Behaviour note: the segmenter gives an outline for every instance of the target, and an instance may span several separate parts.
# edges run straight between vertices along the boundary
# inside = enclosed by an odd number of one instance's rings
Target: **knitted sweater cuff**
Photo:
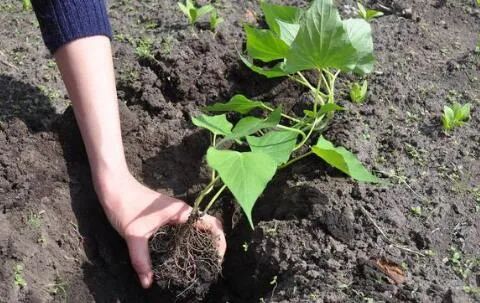
[[[112,38],[112,33],[104,0],[33,0],[32,3],[40,25],[44,41],[49,50],[53,53],[59,48],[67,43],[80,38],[92,36],[103,35]]]

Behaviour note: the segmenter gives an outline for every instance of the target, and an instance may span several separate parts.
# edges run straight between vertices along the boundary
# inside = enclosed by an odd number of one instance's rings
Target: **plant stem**
[[[280,166],[279,165],[279,169],[281,169],[285,168],[298,161],[313,154],[313,150],[312,152],[311,150],[306,153],[297,157],[293,158],[286,163]]]
[[[322,120],[323,116],[320,118],[316,118],[313,123],[306,137],[295,147],[293,151],[295,151],[302,147],[305,144],[312,134],[317,124]]]
[[[194,213],[197,211],[198,211],[199,206],[203,200],[211,191],[220,177],[218,176],[217,176],[202,190],[196,200],[195,200],[193,208],[192,213]]]
[[[221,193],[228,187],[224,184],[211,199],[207,206],[206,207],[203,212],[206,213],[207,213],[213,204],[214,204],[221,194]]]
[[[282,129],[298,133],[299,134],[303,137],[303,141],[306,137],[306,134],[301,130],[293,127],[289,127],[279,124],[275,127]]]
[[[296,118],[290,116],[286,114],[282,113],[281,116],[294,122],[299,123],[306,123]],[[274,110],[274,109],[264,104],[263,103],[262,107],[269,111],[273,112]]]

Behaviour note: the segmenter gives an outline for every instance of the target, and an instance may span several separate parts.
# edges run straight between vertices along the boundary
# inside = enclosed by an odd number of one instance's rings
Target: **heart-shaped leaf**
[[[227,136],[231,134],[231,130],[233,126],[226,118],[226,114],[221,114],[223,115],[211,116],[205,115],[201,115],[197,117],[193,117],[192,120],[193,124],[197,126],[208,130],[212,132],[213,134]]]
[[[351,44],[343,24],[337,10],[333,4],[332,0],[317,0],[312,2],[311,7],[306,11],[305,15],[300,24],[300,29],[295,39],[291,45],[291,49],[286,59],[285,70],[290,73],[298,71],[319,68],[343,68],[355,52],[354,48]]]
[[[273,158],[278,165],[285,163],[289,160],[291,154],[296,145],[298,134],[294,132],[290,131],[271,131],[260,137],[250,136],[246,137],[250,147],[253,152],[261,152],[267,154]]]
[[[266,62],[284,58],[288,52],[289,48],[287,44],[282,40],[276,34],[270,30],[264,29],[259,29],[252,27],[248,25],[245,25],[245,30],[247,38],[247,51],[249,56],[256,59]]]
[[[262,108],[265,104],[262,102],[249,99],[243,95],[235,95],[226,103],[216,103],[212,105],[207,107],[206,109],[211,112],[227,112],[232,111],[237,112],[241,114],[247,114],[252,110],[256,108]]]
[[[269,27],[272,31],[278,35],[281,33],[279,25],[277,22],[279,20],[289,23],[298,23],[298,21],[303,12],[303,10],[297,7],[277,5],[269,3],[262,1],[260,5],[265,17],[266,22]]]
[[[322,137],[320,137],[316,145],[312,147],[312,151],[326,162],[332,166],[336,168],[345,173],[354,179],[359,181],[377,183],[383,182],[378,178],[369,172],[355,156],[354,154],[347,150],[343,147],[335,147],[331,142],[327,140]]]
[[[241,119],[235,126],[232,131],[232,134],[227,138],[232,139],[238,139],[255,133],[260,130],[268,128],[272,128],[276,126],[280,122],[281,116],[281,109],[277,109],[271,113],[264,119],[249,116]]]
[[[250,224],[253,229],[252,212],[255,203],[266,187],[268,183],[273,177],[277,168],[276,162],[267,154],[256,152],[241,152],[226,150],[218,150],[214,148],[210,148],[207,152],[207,161],[210,167],[217,171],[221,179],[231,192],[244,211]]]

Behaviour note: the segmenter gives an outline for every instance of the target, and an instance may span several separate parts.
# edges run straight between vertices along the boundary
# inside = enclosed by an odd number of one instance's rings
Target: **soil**
[[[214,212],[223,217],[229,245],[222,275],[210,288],[203,302],[480,302],[480,131],[480,56],[475,50],[480,28],[480,10],[473,0],[370,0],[363,4],[383,10],[386,14],[372,23],[378,64],[374,73],[368,76],[370,91],[367,103],[358,106],[348,102],[347,87],[353,76],[341,76],[340,90],[346,111],[338,115],[325,136],[355,152],[365,165],[379,174],[391,175],[389,186],[357,184],[315,158],[308,158],[281,172],[269,186],[254,210],[255,231],[251,229],[230,196],[223,197]],[[175,302],[175,298],[159,286],[147,291],[142,290],[130,265],[125,245],[105,218],[92,187],[86,155],[58,71],[42,43],[34,13],[22,10],[20,1],[4,0],[0,5],[0,220],[0,302]],[[241,64],[237,53],[243,46],[242,24],[261,17],[257,1],[214,1],[225,21],[214,36],[203,22],[191,29],[173,1],[145,1],[110,1],[109,8],[114,35],[113,44],[126,153],[131,170],[145,184],[190,202],[208,180],[208,172],[202,159],[208,144],[208,134],[193,127],[189,117],[200,112],[202,106],[227,99],[237,92],[282,106],[295,112],[305,99],[305,90],[286,79],[270,80],[255,75]],[[470,102],[473,106],[471,122],[447,135],[442,132],[439,117],[444,105],[454,101]],[[137,56],[136,45],[151,40],[154,60]],[[344,17],[354,14],[354,1],[344,0],[336,2]],[[305,1],[280,1],[285,4],[306,5]]]

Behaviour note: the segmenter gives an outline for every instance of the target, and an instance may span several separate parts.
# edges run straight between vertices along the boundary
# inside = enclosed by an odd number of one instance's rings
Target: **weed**
[[[178,2],[178,5],[181,11],[186,15],[188,19],[190,24],[193,25],[197,22],[199,18],[215,10],[215,9],[212,5],[208,4],[201,7],[196,7],[193,1],[191,0],[186,0],[185,4]]]
[[[27,283],[23,276],[24,268],[23,264],[19,263],[17,263],[14,268],[14,284],[17,286],[21,288],[25,288],[27,285]]]
[[[471,104],[469,103],[462,105],[456,102],[451,106],[444,105],[444,111],[441,117],[442,126],[445,131],[450,131],[457,127],[461,126],[470,119]]]
[[[28,11],[32,10],[32,7],[31,0],[22,0],[22,6],[24,11]]]
[[[224,22],[224,20],[223,18],[218,16],[218,13],[216,9],[215,9],[211,12],[210,19],[210,27],[211,31],[216,32],[218,25]]]
[[[358,103],[362,103],[366,100],[368,88],[368,84],[367,80],[364,80],[361,86],[358,82],[356,82],[351,86],[350,93],[350,97],[353,102]]]
[[[28,217],[27,222],[30,227],[34,229],[38,229],[41,226],[42,222],[42,216],[44,212],[45,211],[41,211],[37,213],[31,211]]]
[[[383,12],[371,9],[367,9],[361,2],[357,2],[358,12],[359,17],[360,17],[369,22],[376,18],[383,16],[384,14]]]
[[[422,210],[421,206],[414,206],[416,207],[412,207],[410,210],[413,215],[418,216],[420,216],[418,217],[422,216]]]
[[[135,53],[139,59],[148,60],[154,59],[153,50],[153,42],[151,39],[147,38],[142,38],[136,43],[135,52]]]

